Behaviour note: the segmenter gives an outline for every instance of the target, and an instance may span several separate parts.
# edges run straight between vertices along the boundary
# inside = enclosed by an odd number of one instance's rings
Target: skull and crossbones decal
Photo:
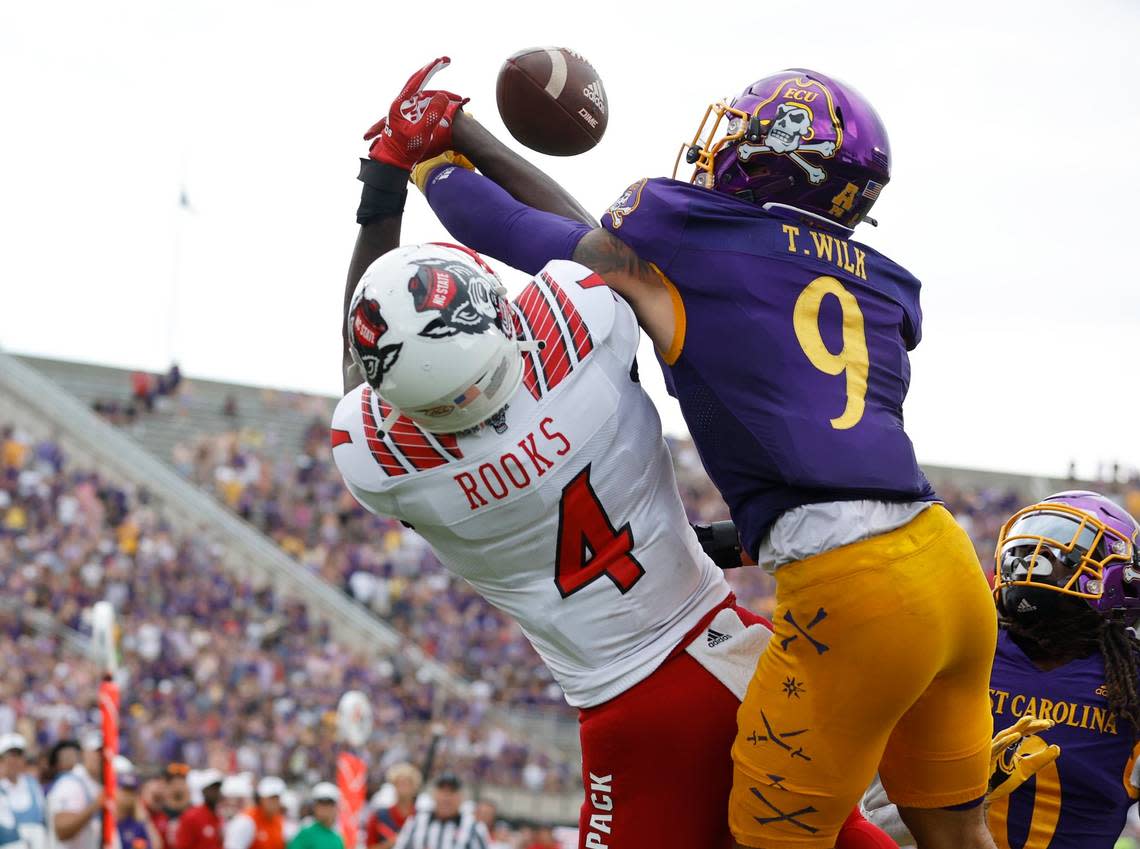
[[[744,141],[736,147],[740,160],[746,162],[754,155],[760,153],[770,153],[786,155],[804,170],[813,186],[826,180],[827,172],[802,158],[801,153],[815,153],[828,158],[835,153],[836,145],[833,141],[814,142],[810,140],[814,135],[812,113],[806,108],[788,103],[780,103],[774,118],[768,126],[762,145]]]

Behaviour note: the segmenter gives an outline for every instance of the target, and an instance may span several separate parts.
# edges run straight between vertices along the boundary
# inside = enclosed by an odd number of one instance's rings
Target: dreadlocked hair
[[[1137,685],[1137,677],[1140,666],[1140,641],[1121,624],[1102,620],[1098,638],[1098,645],[1105,662],[1107,697],[1112,714],[1120,721],[1127,721],[1132,727],[1134,741],[1140,740],[1140,692]]]

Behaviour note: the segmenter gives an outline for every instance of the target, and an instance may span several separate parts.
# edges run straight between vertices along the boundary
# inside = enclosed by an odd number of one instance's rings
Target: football
[[[568,156],[583,153],[597,145],[606,130],[609,106],[601,78],[587,60],[579,54],[566,48],[547,47],[521,50],[505,60],[497,79],[496,96],[500,117],[514,138],[530,149],[549,155]]]

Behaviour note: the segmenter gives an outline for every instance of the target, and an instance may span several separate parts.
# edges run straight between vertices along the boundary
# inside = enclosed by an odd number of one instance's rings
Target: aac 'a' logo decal
[[[827,179],[827,173],[817,158],[830,159],[839,151],[843,142],[843,129],[836,112],[832,96],[828,88],[818,81],[794,76],[777,82],[770,96],[751,113],[760,120],[760,138],[748,138],[737,144],[736,150],[740,160],[746,162],[757,154],[781,155],[789,158],[804,171],[812,185],[819,185]]]
[[[446,259],[426,259],[415,262],[419,267],[408,283],[408,290],[412,295],[417,313],[434,311],[439,313],[419,331],[419,335],[429,338],[448,338],[462,333],[473,334],[481,333],[502,318],[497,297],[486,282],[464,263]]]

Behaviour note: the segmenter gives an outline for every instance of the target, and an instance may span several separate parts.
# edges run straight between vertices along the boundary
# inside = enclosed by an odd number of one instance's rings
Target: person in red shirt
[[[422,785],[422,773],[411,763],[398,763],[391,767],[386,776],[387,781],[395,788],[397,800],[395,804],[375,812],[368,820],[366,842],[368,849],[391,849],[407,818],[415,812],[415,799]]]
[[[223,849],[223,824],[216,810],[221,797],[222,773],[216,769],[205,770],[202,778],[205,783],[202,788],[203,804],[191,807],[185,811],[179,819],[174,839],[173,849]]]
[[[190,768],[186,763],[172,762],[167,765],[158,779],[149,781],[144,785],[142,796],[151,818],[159,832],[161,842],[158,849],[174,849],[174,835],[179,817],[189,806],[189,791],[187,779]]]
[[[399,834],[399,829],[393,829],[389,824],[392,818],[385,816],[392,809],[385,809],[381,811],[372,813],[368,818],[366,832],[366,849],[392,849]]]
[[[538,826],[534,841],[529,844],[525,849],[561,849],[561,844],[555,840],[551,827],[546,825]]]

